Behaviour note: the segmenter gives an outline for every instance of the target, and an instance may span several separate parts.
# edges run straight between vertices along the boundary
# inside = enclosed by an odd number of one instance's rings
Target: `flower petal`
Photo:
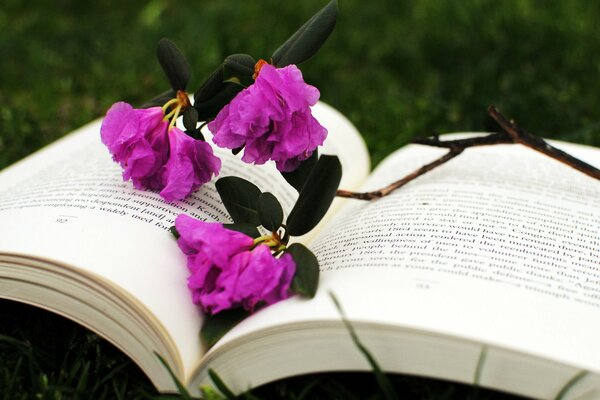
[[[316,103],[320,95],[316,88],[305,83],[300,70],[294,65],[279,69],[267,64],[261,68],[255,83],[242,91],[226,106],[208,126],[213,133],[213,140],[218,146],[233,149],[245,145],[242,161],[249,163],[263,164],[269,160],[275,160],[278,170],[289,172],[298,167],[300,162],[308,158],[317,147],[323,143],[327,135],[327,131],[312,115],[310,107]]]

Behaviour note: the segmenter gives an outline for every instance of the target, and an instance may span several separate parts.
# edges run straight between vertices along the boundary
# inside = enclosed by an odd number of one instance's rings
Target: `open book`
[[[334,292],[364,343],[386,371],[427,376],[472,383],[480,364],[479,385],[539,398],[553,398],[568,382],[574,383],[566,398],[592,399],[600,396],[600,183],[531,150],[510,144],[467,150],[463,155],[379,201],[337,200],[316,233],[300,239],[317,255],[322,269],[319,290],[312,301],[294,297],[263,309],[238,325],[209,350],[202,348],[198,334],[203,320],[186,286],[186,261],[168,230],[180,212],[208,221],[228,221],[212,182],[184,201],[167,205],[154,193],[135,190],[129,182],[122,182],[120,169],[99,140],[99,120],[84,127],[0,173],[0,297],[36,305],[68,317],[107,338],[135,361],[162,392],[174,389],[174,384],[154,353],[164,357],[181,381],[197,394],[199,384],[208,383],[207,368],[212,368],[237,392],[280,378],[319,371],[368,370],[369,365],[355,348],[328,293]],[[444,150],[411,144],[391,155],[370,175],[368,153],[358,132],[340,113],[320,102],[313,112],[330,133],[324,152],[339,155],[344,171],[342,189],[377,189],[443,154]],[[270,165],[259,167],[245,165],[227,151],[218,153],[224,160],[220,176],[235,175],[248,179],[264,191],[273,191],[289,213],[297,194]],[[562,148],[592,164],[600,165],[600,149],[558,142]]]

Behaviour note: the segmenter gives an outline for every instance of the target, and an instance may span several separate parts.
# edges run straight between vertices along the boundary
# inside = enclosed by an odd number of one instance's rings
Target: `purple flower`
[[[254,242],[252,238],[244,234],[224,228],[221,223],[209,223],[194,219],[186,215],[179,215],[174,223],[179,236],[178,245],[187,257],[187,263],[189,271],[188,286],[191,290],[193,302],[200,305],[206,313],[215,314],[224,310],[240,306],[252,312],[258,304],[272,304],[290,296],[290,287],[296,268],[293,258],[288,253],[276,259],[267,245],[262,244],[253,248]]]
[[[327,130],[312,116],[310,107],[316,103],[320,94],[316,88],[305,83],[300,70],[294,64],[278,69],[271,65],[259,62],[256,67],[261,69],[253,84],[239,93],[229,104],[225,106],[208,126],[214,135],[213,140],[218,146],[233,149],[245,146],[242,160],[249,163],[262,164],[271,159],[275,161],[278,170],[288,172],[297,168],[301,162],[311,156],[316,147],[323,143],[327,135]]]
[[[131,179],[135,188],[158,190],[161,196],[168,202],[183,199],[207,181],[220,170],[221,162],[213,153],[212,149],[208,143],[193,139],[176,127],[170,125],[161,106],[144,109],[135,109],[125,102],[117,102],[108,110],[101,127],[101,140],[108,148],[114,160],[120,164],[123,169],[123,180]]]

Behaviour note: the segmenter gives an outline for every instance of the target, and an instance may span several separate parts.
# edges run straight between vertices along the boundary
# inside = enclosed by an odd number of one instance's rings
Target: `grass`
[[[357,0],[340,0],[340,18],[334,33],[316,57],[302,65],[305,80],[321,89],[323,99],[346,114],[364,135],[375,163],[415,136],[438,132],[494,130],[495,126],[486,115],[486,107],[492,103],[532,132],[548,137],[600,145],[600,28],[600,5],[595,2],[544,2],[529,0],[443,2],[438,0],[365,2]],[[188,57],[194,71],[191,87],[199,84],[227,54],[243,52],[266,59],[304,20],[324,4],[324,0],[243,2],[230,0],[185,2],[162,0],[119,2],[103,1],[87,2],[62,0],[29,2],[3,0],[0,15],[0,169],[101,114],[116,100],[140,103],[165,89],[167,83],[154,57],[156,41],[165,36],[175,41]],[[36,310],[2,301],[0,311],[0,398],[84,398],[92,393],[94,398],[152,398],[154,391],[143,375],[119,353],[99,338],[64,320]],[[365,398],[371,394],[358,392],[354,378],[345,374],[295,378],[255,391],[264,398],[291,397],[310,387],[310,398]],[[407,398],[440,399],[467,398],[470,388],[427,380],[396,377],[393,384]],[[487,392],[479,398],[504,398]]]

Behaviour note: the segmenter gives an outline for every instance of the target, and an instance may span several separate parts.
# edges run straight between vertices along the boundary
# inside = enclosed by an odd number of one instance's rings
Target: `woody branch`
[[[479,137],[453,140],[440,140],[438,135],[414,139],[413,143],[449,149],[446,154],[430,163],[426,164],[399,180],[381,189],[369,192],[355,192],[344,190],[338,190],[335,196],[363,200],[375,200],[385,196],[400,188],[415,179],[440,166],[461,154],[464,150],[471,147],[501,144],[522,144],[565,164],[593,178],[600,180],[600,169],[586,163],[551,145],[541,138],[526,131],[507,118],[494,106],[490,106],[487,113],[499,124],[503,131]]]

